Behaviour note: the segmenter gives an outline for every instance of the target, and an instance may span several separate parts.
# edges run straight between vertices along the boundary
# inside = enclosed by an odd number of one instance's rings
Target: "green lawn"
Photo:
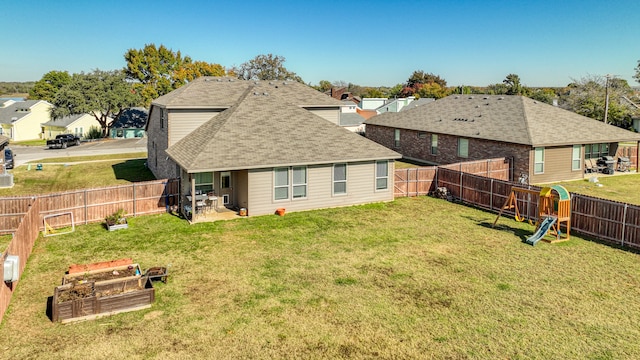
[[[533,232],[533,227],[504,217],[493,230],[494,214],[432,198],[402,198],[390,203],[330,209],[192,225],[169,214],[129,219],[129,229],[110,233],[98,224],[78,227],[75,233],[38,239],[0,330],[4,359],[56,358],[61,359],[271,359],[276,358],[493,359],[640,359],[640,262],[637,254],[577,238],[565,243],[528,246],[521,241]],[[144,268],[170,264],[170,282],[156,285],[156,300],[152,308],[69,325],[52,324],[45,313],[46,304],[70,264],[94,262],[131,257]]]
[[[589,181],[590,176],[583,180],[560,182],[551,185],[561,185],[571,192],[612,200],[638,205],[640,205],[640,191],[637,191],[640,180],[640,174],[632,173],[613,176],[609,175],[603,175],[597,176],[595,173],[593,176],[597,177],[598,181],[597,183]]]
[[[152,173],[145,167],[146,153],[133,153],[102,156],[55,158],[37,162],[44,164],[41,171],[36,170],[36,164],[18,166],[12,171],[14,175],[14,188],[0,189],[0,196],[8,196],[41,194],[87,188],[94,188],[115,185],[127,184],[137,181],[145,181],[155,179]]]

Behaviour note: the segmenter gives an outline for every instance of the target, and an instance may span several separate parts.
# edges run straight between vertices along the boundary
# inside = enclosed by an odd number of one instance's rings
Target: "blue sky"
[[[500,82],[510,73],[518,74],[523,84],[530,86],[562,86],[586,76],[612,74],[626,80],[633,86],[639,86],[632,77],[640,55],[640,1],[636,0],[474,1],[451,0],[429,1],[299,1],[113,0],[109,1],[77,0],[6,0],[0,10],[0,30],[2,37],[0,60],[0,81],[23,81],[38,80],[49,70],[66,70],[72,73],[96,69],[111,70],[125,67],[124,54],[130,48],[139,49],[150,43],[161,44],[198,60],[221,64],[226,67],[238,65],[260,54],[272,53],[286,57],[285,66],[302,77],[306,83],[317,84],[322,80],[349,82],[364,86],[390,86],[405,82],[416,69],[442,76],[450,86],[465,85],[484,86]]]

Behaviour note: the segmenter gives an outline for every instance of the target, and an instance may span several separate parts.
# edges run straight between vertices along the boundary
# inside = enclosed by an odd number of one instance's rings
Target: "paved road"
[[[13,149],[15,156],[15,165],[18,166],[29,162],[33,162],[41,159],[50,158],[112,154],[139,152],[147,152],[147,138],[136,138],[134,139],[108,139],[92,142],[84,142],[79,146],[73,146],[66,149],[49,149],[43,146],[29,146],[11,145],[10,148]]]

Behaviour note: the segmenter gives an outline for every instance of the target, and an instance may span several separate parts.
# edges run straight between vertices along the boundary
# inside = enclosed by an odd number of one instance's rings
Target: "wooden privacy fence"
[[[571,193],[571,232],[594,237],[608,243],[640,250],[640,206],[592,197],[585,195]],[[465,203],[494,212],[499,212],[509,196],[513,186],[522,187],[540,192],[541,188],[483,176],[464,173],[456,170],[439,167],[437,171],[437,183],[434,179],[434,187],[446,187],[453,198]],[[537,221],[538,212],[539,194],[530,194],[517,199],[520,213],[526,220]],[[513,210],[507,209],[502,213],[511,216],[515,215]]]
[[[31,253],[34,243],[38,236],[41,222],[39,214],[40,211],[38,199],[33,199],[27,206],[26,210],[17,226],[12,239],[7,248],[2,254],[0,261],[2,264],[8,255],[17,255],[19,258],[19,267],[18,272],[21,276],[26,265],[28,257]],[[10,283],[3,282],[0,286],[0,324],[6,310],[9,305],[12,295],[20,279],[16,282]],[[4,267],[0,265],[0,277],[4,277]]]
[[[511,175],[511,166],[510,161],[506,158],[491,159],[474,161],[438,166],[422,167],[418,168],[396,169],[394,175],[394,197],[426,195],[434,191],[439,181],[438,177],[441,171],[451,170],[457,174],[474,174],[496,179],[509,180]]]
[[[47,224],[53,227],[58,227],[71,225],[71,215],[76,225],[104,221],[105,217],[123,208],[128,216],[134,216],[161,213],[177,209],[179,184],[179,179],[164,179],[96,189],[88,189],[28,197],[16,197],[0,198],[0,233],[14,232],[25,215],[30,205],[35,199],[39,200],[40,229],[44,229],[44,218],[47,217]]]

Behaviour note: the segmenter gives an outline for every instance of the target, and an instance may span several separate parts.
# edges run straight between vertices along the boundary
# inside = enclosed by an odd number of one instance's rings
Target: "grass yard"
[[[548,185],[561,185],[571,192],[612,200],[638,205],[640,205],[640,191],[636,191],[640,182],[640,174],[631,173],[633,174],[626,174],[613,176],[607,175],[598,176],[594,174],[598,179],[600,186],[596,183],[589,182],[590,176],[583,180],[561,182]]]
[[[138,181],[155,180],[153,174],[145,167],[146,153],[134,153],[99,156],[54,158],[37,162],[43,164],[43,171],[36,171],[36,165],[32,164],[30,170],[27,165],[18,166],[12,171],[14,175],[14,188],[0,189],[0,196],[8,196],[42,194],[88,188],[94,188],[115,185],[127,184]]]
[[[56,358],[63,359],[195,359],[352,358],[415,359],[625,359],[640,358],[640,262],[637,254],[573,237],[570,243],[527,245],[521,241],[533,232],[533,227],[504,217],[493,230],[494,214],[432,198],[402,198],[389,203],[257,217],[191,225],[169,214],[129,219],[129,229],[109,233],[99,224],[81,226],[72,234],[38,239],[0,330],[3,356],[8,359]],[[156,301],[150,309],[66,325],[51,323],[45,312],[47,300],[70,264],[111,260],[130,256],[144,268],[171,264],[168,284],[156,283]]]

